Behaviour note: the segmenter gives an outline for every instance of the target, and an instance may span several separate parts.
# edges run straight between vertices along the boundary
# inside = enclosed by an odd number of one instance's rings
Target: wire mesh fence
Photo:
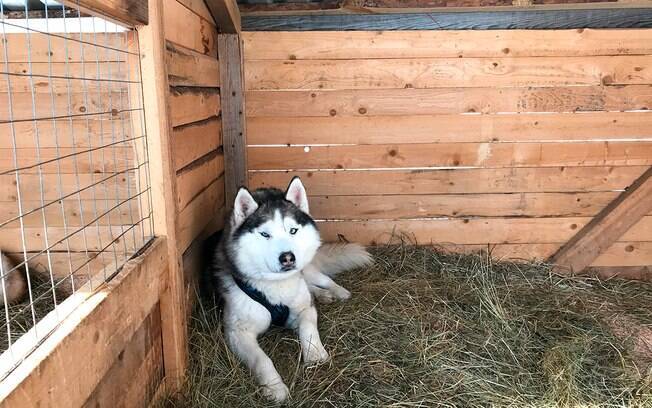
[[[101,18],[85,15],[79,7],[69,7],[50,1],[35,11],[30,2],[2,1],[0,5],[0,208],[0,305],[4,310],[0,319],[0,379],[4,377],[49,334],[71,312],[59,306],[70,296],[85,296],[95,291],[119,271],[123,264],[149,241],[153,232],[147,150],[137,37],[134,31]]]

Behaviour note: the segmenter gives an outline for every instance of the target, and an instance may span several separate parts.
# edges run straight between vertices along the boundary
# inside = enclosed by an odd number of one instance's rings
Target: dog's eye
[[[297,233],[298,229],[296,228],[291,228],[289,232],[290,232],[291,235],[295,235]]]
[[[270,238],[270,234],[267,234],[269,233],[262,231],[264,232],[260,232],[260,235],[268,239]]]

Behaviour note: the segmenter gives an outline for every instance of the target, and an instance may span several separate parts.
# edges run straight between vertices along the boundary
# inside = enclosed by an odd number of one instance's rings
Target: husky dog
[[[272,324],[296,330],[300,340],[304,365],[328,361],[329,355],[321,341],[317,326],[317,313],[312,296],[323,302],[348,299],[351,293],[333,281],[330,276],[342,271],[371,263],[370,254],[361,246],[354,244],[321,244],[319,231],[310,215],[306,191],[299,178],[294,177],[285,192],[274,188],[259,189],[251,193],[245,188],[240,188],[235,199],[234,208],[224,232],[215,250],[212,271],[224,303],[223,321],[226,340],[230,349],[247,365],[263,388],[263,394],[278,403],[288,398],[289,391],[270,359],[260,347],[257,340]]]

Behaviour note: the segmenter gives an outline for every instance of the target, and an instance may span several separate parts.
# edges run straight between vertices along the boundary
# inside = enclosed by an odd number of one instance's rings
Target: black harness
[[[274,325],[284,327],[287,321],[289,316],[289,309],[286,305],[280,304],[272,305],[264,294],[247,283],[234,275],[233,278],[239,288],[253,300],[265,307],[269,312],[271,316],[271,323]]]

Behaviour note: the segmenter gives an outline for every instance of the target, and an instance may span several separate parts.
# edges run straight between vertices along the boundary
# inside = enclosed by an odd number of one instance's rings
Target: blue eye
[[[295,235],[297,233],[298,229],[296,228],[291,228],[289,232],[290,232],[291,235]]]
[[[260,235],[268,239],[271,237],[270,234],[269,234],[266,232],[260,232]]]

